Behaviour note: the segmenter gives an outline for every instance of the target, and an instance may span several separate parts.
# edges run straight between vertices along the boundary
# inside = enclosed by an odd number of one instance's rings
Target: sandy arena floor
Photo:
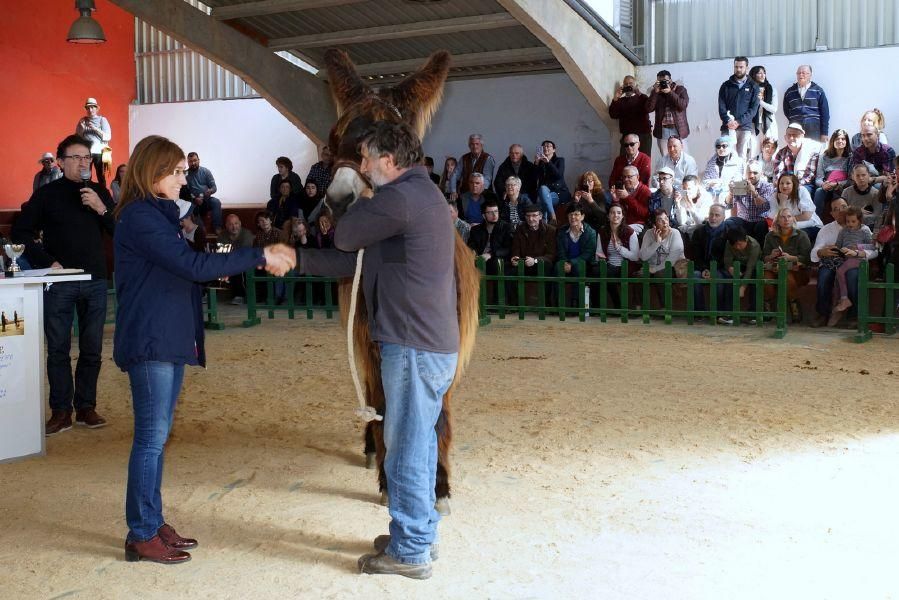
[[[123,493],[132,426],[127,379],[108,361],[102,371],[100,409],[111,425],[95,432],[77,428],[48,440],[48,456],[0,466],[0,599],[99,598],[579,598],[634,599],[899,598],[899,471],[899,408],[896,403],[898,339],[882,338],[860,346],[849,342],[849,334],[793,329],[784,341],[769,339],[770,329],[620,324],[497,321],[481,330],[476,357],[456,403],[453,514],[440,523],[441,553],[429,582],[356,574],[356,560],[387,527],[387,510],[378,505],[374,471],[365,471],[341,329],[334,322],[278,319],[249,330],[234,327],[209,334],[210,368],[189,370],[168,451],[163,493],[169,522],[202,542],[190,564],[171,567],[123,562]],[[227,320],[234,326],[241,315],[228,311]]]

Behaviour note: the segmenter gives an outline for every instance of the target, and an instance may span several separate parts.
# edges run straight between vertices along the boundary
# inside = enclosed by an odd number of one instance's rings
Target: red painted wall
[[[3,1],[0,22],[0,101],[3,105],[5,183],[0,189],[0,209],[17,208],[30,197],[33,177],[40,167],[36,161],[46,151],[55,153],[58,142],[74,131],[78,119],[84,115],[83,102],[89,95],[98,99],[101,114],[111,122],[114,165],[126,162],[128,147],[128,108],[135,96],[134,35],[134,17],[106,0],[96,0],[95,19],[101,24],[107,39],[107,43],[96,45],[71,44],[65,39],[69,28],[77,17],[73,0]]]

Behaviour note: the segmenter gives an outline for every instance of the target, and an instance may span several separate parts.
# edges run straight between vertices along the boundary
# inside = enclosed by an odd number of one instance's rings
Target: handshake
[[[266,260],[265,270],[269,273],[279,277],[283,276],[296,266],[297,260],[296,250],[282,243],[281,243],[264,247],[264,256]]]

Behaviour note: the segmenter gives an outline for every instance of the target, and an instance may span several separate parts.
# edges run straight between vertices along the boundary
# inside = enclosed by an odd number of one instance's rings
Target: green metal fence
[[[530,312],[542,320],[548,315],[557,315],[563,322],[570,314],[582,321],[594,316],[604,323],[611,317],[626,323],[632,318],[640,318],[646,324],[657,316],[670,325],[675,317],[683,317],[690,325],[699,318],[706,318],[717,325],[717,317],[727,316],[736,326],[744,319],[751,319],[760,328],[767,319],[775,323],[774,337],[781,338],[786,334],[787,284],[785,262],[781,262],[776,279],[742,278],[740,263],[734,263],[735,278],[720,278],[715,261],[710,266],[710,278],[697,277],[693,262],[687,264],[687,278],[675,277],[671,263],[667,263],[662,275],[650,276],[648,265],[643,264],[639,275],[630,276],[627,261],[622,262],[621,276],[609,276],[606,261],[600,261],[597,276],[587,276],[582,272],[576,277],[547,274],[546,263],[537,262],[537,275],[526,275],[523,260],[512,273],[505,273],[502,261],[496,262],[496,273],[488,274],[485,260],[478,256],[476,264],[482,275],[480,299],[481,324],[489,323],[491,313],[503,319],[509,314],[517,314],[521,320]],[[739,289],[745,285],[755,296],[755,311],[743,310]],[[708,309],[696,310],[693,292],[695,285],[708,291]],[[731,286],[732,304],[718,307],[716,291],[719,285]],[[766,286],[775,288],[774,309],[765,310],[764,293]],[[652,286],[660,287],[661,306],[652,308]],[[608,292],[613,285],[619,290],[620,306],[614,307]],[[677,287],[684,292],[684,308],[675,307],[674,297]],[[763,265],[759,261],[755,272],[761,276]],[[598,306],[587,301],[590,295],[598,300]],[[510,303],[510,295],[516,299]],[[496,301],[490,302],[488,295]]]
[[[268,319],[273,319],[277,311],[286,311],[288,319],[294,319],[297,311],[306,312],[306,319],[313,319],[316,310],[324,311],[326,318],[333,319],[334,312],[339,310],[333,284],[338,282],[337,278],[325,277],[290,275],[278,277],[257,273],[255,269],[246,272],[246,286],[247,318],[242,324],[245,328],[261,324],[260,312],[267,312]],[[258,300],[256,288],[258,282],[265,288],[265,302]],[[283,302],[278,304],[276,288],[282,285],[284,286]],[[303,297],[301,302],[297,304],[296,291],[301,291]],[[314,302],[320,290],[322,302]]]
[[[899,323],[899,317],[897,317],[896,293],[899,288],[899,283],[896,282],[894,265],[891,263],[886,266],[883,282],[876,282],[871,280],[868,261],[862,261],[859,267],[858,292],[857,300],[858,322],[857,332],[854,339],[858,342],[864,342],[872,338],[871,324],[882,324],[884,333],[889,334],[894,334]],[[882,315],[871,315],[871,294],[872,290],[883,290],[883,306]]]

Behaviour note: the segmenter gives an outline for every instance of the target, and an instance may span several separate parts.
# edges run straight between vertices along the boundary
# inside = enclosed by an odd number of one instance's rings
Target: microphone
[[[80,169],[80,177],[84,188],[88,187],[91,179],[91,169]],[[89,206],[83,203],[83,207],[88,210],[93,210]]]

